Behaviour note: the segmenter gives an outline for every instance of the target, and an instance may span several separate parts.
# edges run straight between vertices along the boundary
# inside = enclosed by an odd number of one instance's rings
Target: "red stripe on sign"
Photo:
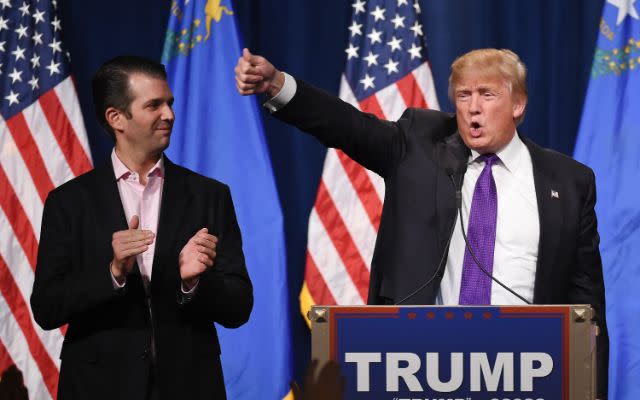
[[[7,126],[22,157],[25,163],[42,201],[44,202],[49,191],[53,189],[54,185],[45,166],[42,156],[33,138],[30,130],[22,113],[18,113],[6,121]]]
[[[7,350],[2,341],[0,339],[0,374],[4,373],[9,366],[15,365],[15,364]]]
[[[38,241],[28,218],[21,203],[13,189],[3,168],[0,165],[0,207],[4,212],[8,219],[13,231],[25,254],[33,271],[35,271],[36,260],[37,256]]]
[[[369,279],[369,272],[361,255],[355,244],[326,187],[322,179],[319,185],[315,208],[319,217],[325,229],[336,249],[347,271],[363,300],[365,302],[367,298]]]
[[[91,163],[75,132],[71,123],[55,91],[51,89],[39,98],[39,102],[50,127],[72,172],[76,176],[88,171],[92,168]]]
[[[304,281],[305,281],[310,294],[316,304],[327,305],[333,305],[337,304],[336,301],[326,283],[323,277],[320,273],[311,255],[307,250],[306,259],[306,264]]]
[[[375,94],[363,100],[359,103],[361,111],[373,114],[377,117],[381,119],[386,119],[381,107],[375,95]]]
[[[426,100],[417,83],[413,73],[410,73],[395,83],[402,97],[407,107],[427,108]]]
[[[382,202],[369,176],[364,167],[354,161],[341,150],[336,150],[337,155],[349,179],[361,202],[376,232],[378,231],[381,216],[382,206]]]
[[[56,397],[59,371],[36,333],[29,311],[29,309],[20,292],[5,262],[4,258],[0,257],[0,292],[6,301],[26,340],[31,354],[37,365],[42,375],[46,387],[52,398]]]

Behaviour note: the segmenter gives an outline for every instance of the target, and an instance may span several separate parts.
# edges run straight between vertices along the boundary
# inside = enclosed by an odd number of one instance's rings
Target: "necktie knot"
[[[486,166],[491,167],[495,162],[499,161],[499,157],[496,154],[492,153],[488,153],[480,156],[480,159],[485,162]]]

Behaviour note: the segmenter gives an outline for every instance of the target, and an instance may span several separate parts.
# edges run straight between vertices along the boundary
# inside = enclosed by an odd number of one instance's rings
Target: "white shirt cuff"
[[[297,85],[295,79],[290,75],[283,71],[284,78],[284,82],[283,86],[277,95],[265,102],[263,105],[270,113],[276,112],[288,104],[290,100],[294,97],[297,89]]]
[[[126,284],[126,275],[122,284],[119,283],[113,275],[113,274],[110,269],[110,271],[109,271],[111,276],[113,287],[115,290],[122,289]]]
[[[186,286],[183,281],[182,283],[181,281],[181,290],[184,295],[189,297],[193,296],[194,293],[198,285],[199,281],[199,278],[198,280],[190,290],[188,290],[187,291]]]
[[[186,286],[185,286],[184,282],[181,282],[181,290],[179,294],[178,295],[178,303],[183,305],[189,303],[193,298],[195,294],[196,289],[199,283],[199,278],[198,280],[195,284],[190,290],[186,290]]]

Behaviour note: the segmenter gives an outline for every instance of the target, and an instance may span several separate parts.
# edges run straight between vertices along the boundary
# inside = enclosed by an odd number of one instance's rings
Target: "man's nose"
[[[477,114],[480,113],[480,107],[481,109],[480,100],[480,96],[477,94],[472,94],[470,99],[469,108],[469,112],[473,114]]]
[[[162,119],[166,121],[173,121],[175,118],[175,114],[171,106],[167,105],[165,105],[162,115]]]

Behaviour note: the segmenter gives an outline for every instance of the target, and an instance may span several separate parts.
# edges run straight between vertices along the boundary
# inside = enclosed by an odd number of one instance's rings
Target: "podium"
[[[596,326],[592,323],[593,309],[586,305],[526,306],[314,306],[308,314],[312,324],[312,357],[319,360],[320,365],[329,360],[337,361],[346,380],[345,400],[595,400]]]

